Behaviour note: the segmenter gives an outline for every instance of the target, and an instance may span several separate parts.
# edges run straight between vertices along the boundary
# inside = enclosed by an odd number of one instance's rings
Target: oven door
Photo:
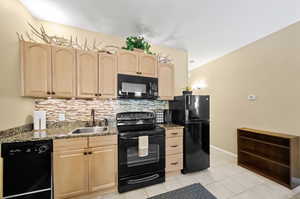
[[[160,170],[165,168],[165,135],[149,135],[149,149],[148,156],[143,157],[139,157],[138,148],[138,136],[119,136],[119,151],[118,155],[119,161],[119,177],[125,177]]]

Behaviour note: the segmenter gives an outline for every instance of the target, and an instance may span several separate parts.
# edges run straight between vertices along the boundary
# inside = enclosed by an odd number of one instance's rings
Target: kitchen
[[[274,132],[289,132],[282,134],[240,127],[248,126],[259,129],[271,129],[272,121],[269,127],[249,122],[255,121],[254,116],[246,118],[227,102],[236,95],[229,92],[226,86],[237,78],[224,78],[228,71],[203,68],[191,70],[189,65],[194,62],[190,57],[190,52],[180,48],[165,46],[163,42],[148,42],[139,31],[135,31],[138,36],[127,37],[101,33],[90,28],[61,22],[66,19],[66,14],[59,13],[63,8],[56,7],[49,1],[31,3],[35,0],[5,0],[0,6],[1,27],[6,27],[0,40],[3,45],[0,57],[3,67],[1,67],[0,130],[1,155],[0,188],[1,198],[25,199],[48,198],[94,198],[132,198],[208,198],[262,198],[275,197],[288,198],[297,193],[298,179],[298,150],[299,137],[291,129],[273,128]],[[236,103],[236,109],[245,103],[255,108],[265,96],[260,94],[258,98],[255,94],[245,94],[243,89],[243,98]],[[53,22],[46,17],[57,15],[61,23]],[[233,112],[243,119],[237,123],[233,122]],[[150,32],[143,25],[139,24],[145,34]],[[233,111],[225,110],[230,106]],[[94,18],[87,18],[92,22]]]
[[[165,172],[179,173],[185,164],[185,172],[198,171],[209,167],[209,126],[201,127],[199,120],[209,120],[209,96],[201,96],[186,95],[177,101],[184,104],[188,104],[186,109],[178,110],[179,105],[170,106],[175,110],[162,109],[162,118],[167,118],[167,112],[172,113],[176,116],[186,118],[186,122],[199,121],[199,126],[190,124],[186,131],[197,132],[201,132],[203,127],[203,138],[199,137],[198,156],[187,152],[188,158],[183,158],[183,128],[185,124],[181,118],[177,121],[183,125],[172,124],[173,119],[167,121],[171,125],[164,125],[165,119],[160,122],[156,121],[156,115],[152,112],[141,111],[137,112],[118,112],[115,117],[96,119],[97,109],[86,109],[91,115],[89,122],[80,121],[70,122],[64,122],[65,115],[60,112],[58,118],[61,122],[47,123],[46,118],[50,119],[51,109],[56,105],[69,115],[68,110],[62,103],[76,104],[77,99],[84,98],[85,103],[93,103],[93,107],[99,106],[96,98],[111,98],[127,101],[146,100],[141,103],[142,109],[148,109],[152,106],[156,108],[159,106],[168,107],[168,101],[151,101],[158,98],[162,100],[170,100],[174,98],[173,89],[174,85],[173,68],[172,64],[160,63],[154,55],[146,55],[142,52],[119,51],[116,55],[105,53],[99,54],[66,48],[58,47],[24,41],[20,41],[23,97],[47,98],[36,100],[36,107],[40,108],[34,112],[34,130],[30,132],[25,132],[2,138],[2,155],[4,163],[3,168],[4,198],[32,197],[50,197],[53,193],[55,198],[68,198],[96,192],[111,193],[117,186],[120,193],[155,184],[165,182]],[[19,189],[13,187],[15,178],[20,178],[20,183],[25,185]],[[28,161],[34,163],[28,168],[19,168],[20,163]],[[39,73],[41,66],[45,67],[45,71],[51,71],[50,78],[48,73]],[[77,81],[74,86],[72,78],[76,68],[77,74]],[[74,98],[67,100],[52,103],[57,98]],[[48,164],[44,171],[38,167],[42,164]],[[87,70],[96,68],[99,74]],[[145,154],[139,154],[144,146]],[[202,159],[199,163],[192,158]],[[195,140],[191,140],[188,146],[193,144]],[[189,110],[191,117],[185,112]],[[36,176],[31,176],[35,170]],[[83,71],[80,66],[86,67]],[[83,56],[92,54],[96,56]],[[78,108],[83,109],[79,103]],[[80,111],[76,111],[76,117]],[[161,127],[156,125],[162,123]],[[184,159],[188,160],[183,164]],[[51,63],[46,62],[51,59]],[[71,93],[76,90],[76,94]]]
[[[68,198],[79,197],[97,192],[99,195],[116,191],[125,192],[165,181],[165,171],[178,175],[183,167],[183,126],[172,124],[164,126],[164,114],[168,108],[168,100],[172,100],[175,94],[175,64],[159,61],[158,56],[144,53],[143,51],[113,50],[98,53],[88,49],[77,49],[33,42],[20,39],[19,44],[20,51],[21,97],[34,98],[33,125],[31,124],[7,130],[2,133],[3,183],[3,190],[4,198],[41,197]],[[137,156],[137,144],[142,142],[139,137],[145,138],[144,145],[146,152],[145,158]],[[122,140],[134,135],[138,131],[142,136],[135,136],[136,141],[131,142]],[[156,122],[156,114],[152,111],[161,111],[163,119],[161,122]],[[149,172],[144,172],[143,166],[139,169],[143,172],[134,173],[140,164],[150,168]],[[132,167],[126,162],[129,157],[134,158]],[[33,162],[27,167],[19,167],[24,162]],[[158,138],[152,138],[152,134],[158,134]],[[14,181],[18,177],[21,186]],[[159,160],[152,163],[151,157]],[[36,28],[29,24],[27,28]],[[47,165],[41,169],[39,165]],[[132,134],[126,134],[130,129]],[[31,175],[35,170],[36,176]],[[128,149],[135,150],[129,153]],[[153,148],[153,144],[159,148]],[[132,186],[127,185],[134,182]],[[159,169],[159,174],[155,173]]]

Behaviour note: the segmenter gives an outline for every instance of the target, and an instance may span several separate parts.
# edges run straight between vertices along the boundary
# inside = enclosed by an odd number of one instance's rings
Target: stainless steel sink
[[[78,128],[72,131],[70,134],[82,134],[97,133],[101,133],[106,131],[109,129],[106,127],[84,127],[82,128]]]

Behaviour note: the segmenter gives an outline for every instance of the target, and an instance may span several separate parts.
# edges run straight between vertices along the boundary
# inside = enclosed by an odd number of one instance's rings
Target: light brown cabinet
[[[70,48],[52,47],[52,95],[56,97],[65,97],[70,98],[75,97],[76,93],[76,69],[75,64],[76,66],[76,61],[75,50]]]
[[[117,140],[117,136],[99,136],[97,137],[64,139],[54,141],[53,165],[54,179],[54,194],[56,199],[72,198],[76,196],[86,195],[94,192],[107,193],[115,190],[117,183],[117,152],[116,148]]]
[[[152,55],[148,55],[148,54],[141,53],[139,57],[139,71],[141,74],[139,75],[150,77],[157,77],[157,60],[156,56]]]
[[[91,150],[92,154],[89,158],[89,167],[90,165],[89,174],[90,178],[89,182],[90,192],[99,191],[114,188],[116,185],[116,163],[115,159],[116,155],[116,147],[114,146],[107,146],[105,147],[92,148]]]
[[[37,97],[47,97],[47,92],[51,93],[51,46],[47,45],[21,41],[20,44],[21,62],[22,96]]]
[[[78,50],[76,55],[77,59],[77,97],[82,98],[92,98],[97,96],[98,92],[98,62],[97,53],[85,51],[82,51]]]
[[[51,96],[61,98],[70,98],[75,97],[76,92],[75,69],[75,49],[55,47],[45,44],[41,44],[21,41],[21,63],[22,85],[22,95],[30,97],[46,97]]]
[[[166,172],[168,176],[180,173],[180,171],[183,167],[183,127],[180,127],[176,128],[165,128],[166,130]]]
[[[137,75],[139,70],[139,57],[137,53],[130,51],[124,50],[120,50],[118,54],[118,73],[126,74],[131,75]]]
[[[117,58],[115,55],[103,54],[99,54],[99,98],[116,98],[117,94]]]
[[[158,66],[158,73],[159,91],[159,95],[160,99],[165,100],[173,100],[174,96],[174,65],[171,64],[161,63]]]
[[[98,54],[93,52],[81,51],[77,51],[77,97],[82,98],[115,98],[116,96],[117,67],[117,59],[115,55],[105,54]]]
[[[145,54],[140,52],[129,51],[125,50],[121,50],[118,54],[118,73],[132,75],[137,75],[151,77],[157,77],[157,60],[156,56],[152,55]]]
[[[70,48],[65,48],[30,42],[21,41],[21,62],[22,96],[35,97],[42,97],[71,98],[75,97],[80,98],[97,98],[104,99],[117,97],[117,73],[150,77],[158,77],[159,83],[159,95],[161,100],[172,100],[174,96],[174,65],[158,63],[156,56],[134,51],[120,50],[116,55],[106,54],[98,54],[97,52],[77,50]]]
[[[69,198],[75,196],[84,194],[89,191],[89,184],[88,180],[89,180],[88,174],[89,170],[88,157],[85,153],[85,149],[75,150],[65,151],[54,153],[54,166],[53,164],[54,170],[54,182],[55,188],[54,190],[56,199],[65,198]]]

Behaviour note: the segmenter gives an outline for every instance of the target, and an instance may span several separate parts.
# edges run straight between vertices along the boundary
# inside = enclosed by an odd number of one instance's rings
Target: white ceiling
[[[143,34],[151,43],[174,47],[187,50],[189,54],[189,59],[195,62],[189,64],[190,69],[197,67],[237,49],[245,45],[296,22],[300,19],[300,0],[185,0],[104,0],[20,0],[30,11],[37,18],[50,21],[82,28],[94,31],[126,37],[130,35]]]

